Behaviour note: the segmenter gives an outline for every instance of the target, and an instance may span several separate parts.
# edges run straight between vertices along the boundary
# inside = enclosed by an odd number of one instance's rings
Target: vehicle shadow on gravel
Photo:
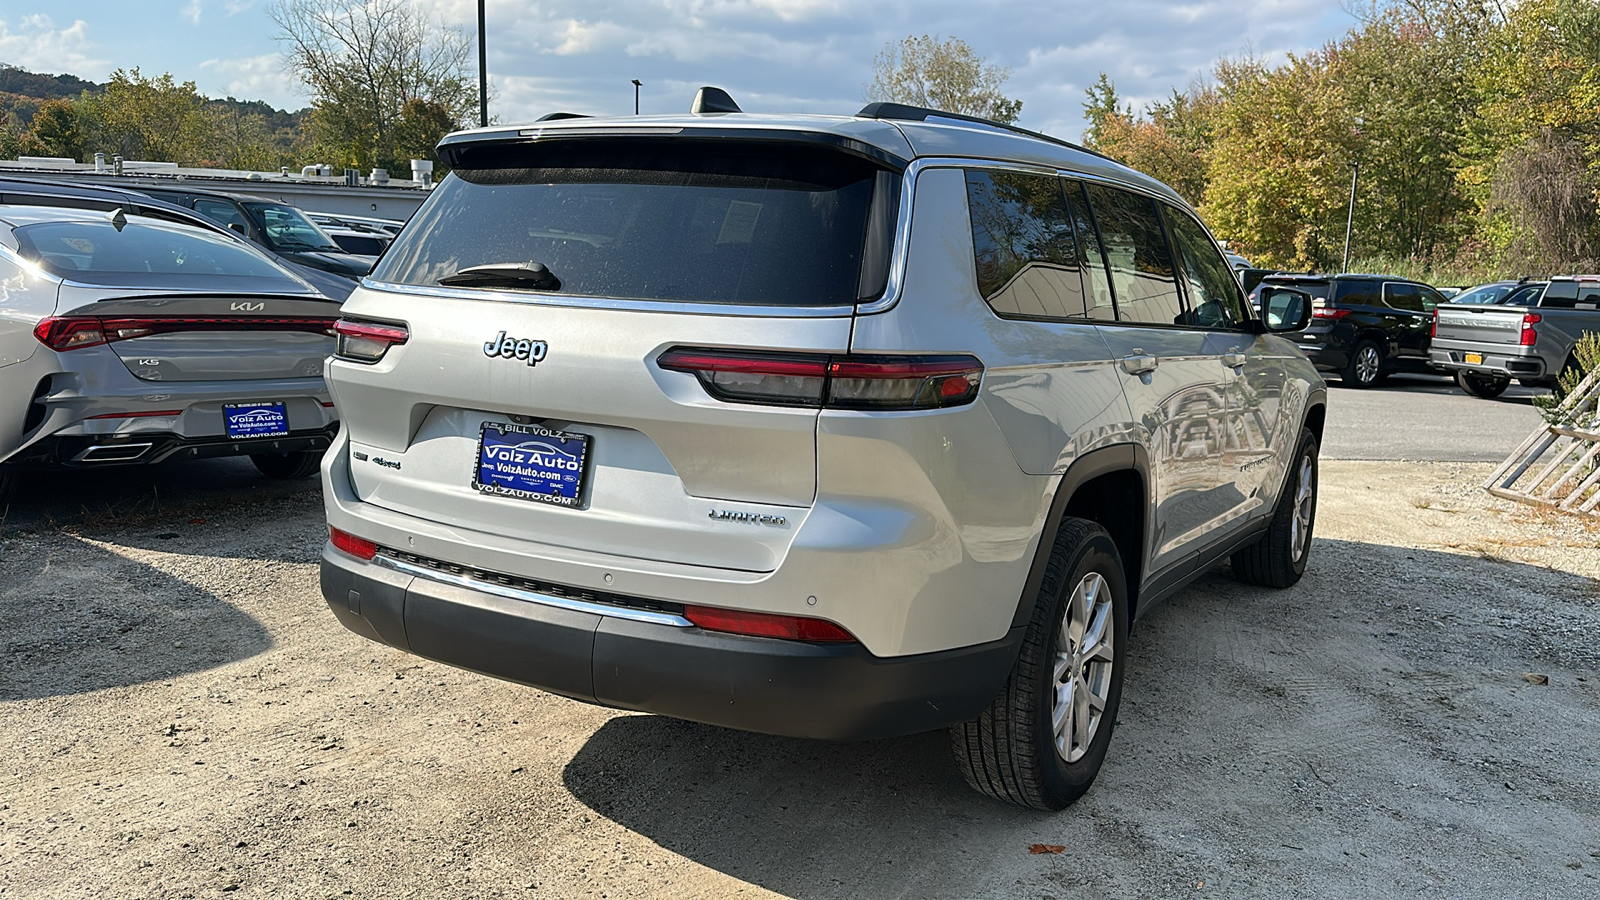
[[[1555,748],[1585,745],[1600,714],[1592,673],[1597,652],[1586,637],[1600,629],[1594,582],[1570,573],[1503,560],[1378,544],[1318,539],[1312,569],[1297,587],[1280,592],[1240,584],[1220,567],[1153,612],[1136,627],[1118,732],[1098,783],[1083,800],[1062,814],[1035,813],[994,802],[969,789],[957,772],[943,731],[858,745],[765,737],[649,716],[623,715],[601,726],[563,770],[563,783],[582,804],[678,855],[787,896],[999,896],[1020,871],[1032,874],[1009,895],[1172,895],[1200,884],[1262,896],[1327,893],[1432,895],[1453,884],[1467,896],[1543,896],[1527,883],[1569,885],[1571,848],[1542,836],[1582,832],[1600,811],[1582,762]],[[1034,843],[1068,846],[1067,866],[1024,864]],[[1416,861],[1474,859],[1471,880],[1449,866]],[[1548,673],[1552,688],[1530,685],[1525,672]],[[1533,758],[1515,762],[1501,755],[1521,745]],[[1536,746],[1527,746],[1529,720],[1542,723]],[[1098,860],[1092,871],[1069,863]]]
[[[0,540],[0,691],[0,701],[60,696],[163,680],[250,657],[272,647],[271,637],[256,619],[214,595],[141,562],[109,552],[84,539],[60,532],[21,540]]]

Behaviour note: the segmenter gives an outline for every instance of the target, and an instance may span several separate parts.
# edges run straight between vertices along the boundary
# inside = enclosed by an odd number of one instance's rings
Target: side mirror
[[[1260,292],[1262,320],[1267,332],[1292,332],[1304,330],[1310,323],[1312,308],[1312,297],[1303,291],[1280,287],[1263,287]]]
[[[237,222],[230,222],[226,226],[232,230],[243,236],[248,236],[245,226],[241,223]]]

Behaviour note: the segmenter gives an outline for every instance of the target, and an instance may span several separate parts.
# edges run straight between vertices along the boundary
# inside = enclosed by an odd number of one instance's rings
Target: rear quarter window
[[[436,189],[373,272],[376,281],[429,286],[461,270],[479,265],[542,263],[560,280],[559,294],[632,300],[799,307],[854,305],[881,264],[863,266],[869,244],[886,257],[889,241],[867,239],[874,201],[895,203],[899,176],[844,152],[806,147],[681,140],[620,140],[489,146],[473,151]]]
[[[966,178],[978,289],[991,308],[1000,316],[1050,319],[1087,317],[1082,276],[1082,259],[1059,179],[1054,176],[1002,171],[968,170]]]

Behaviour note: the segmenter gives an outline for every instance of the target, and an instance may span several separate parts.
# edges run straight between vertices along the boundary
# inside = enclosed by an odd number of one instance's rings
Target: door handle
[[[1147,354],[1137,348],[1131,355],[1121,358],[1119,362],[1124,371],[1132,375],[1142,375],[1153,371],[1157,368],[1159,360],[1156,356]]]
[[[1236,369],[1242,368],[1246,362],[1246,354],[1239,352],[1228,352],[1221,356],[1222,363],[1229,368]]]

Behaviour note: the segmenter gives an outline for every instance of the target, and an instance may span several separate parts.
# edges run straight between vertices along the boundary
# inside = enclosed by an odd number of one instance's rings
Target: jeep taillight
[[[663,369],[694,374],[709,395],[728,402],[819,408],[867,410],[912,410],[945,408],[967,404],[976,398],[983,369],[982,362],[971,356],[902,356],[836,355],[687,348],[673,348],[661,354],[655,362]]]
[[[333,332],[337,335],[336,358],[343,360],[368,364],[375,363],[382,359],[390,347],[406,343],[409,337],[408,327],[402,325],[346,319],[339,319],[334,325]]]
[[[1542,315],[1535,313],[1528,313],[1523,316],[1519,341],[1519,345],[1527,347],[1535,346],[1538,336],[1537,332],[1533,326],[1542,321]]]

